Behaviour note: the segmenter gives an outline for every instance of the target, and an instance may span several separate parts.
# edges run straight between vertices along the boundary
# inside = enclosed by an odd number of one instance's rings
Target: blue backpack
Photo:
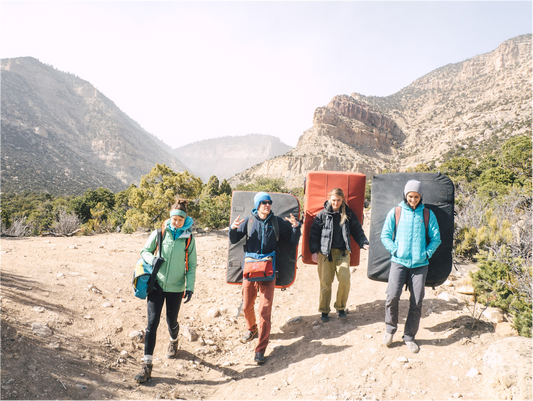
[[[159,268],[154,270],[152,265],[146,263],[142,257],[137,262],[134,270],[132,284],[135,297],[142,299],[145,299],[149,293],[153,290],[156,280],[156,278]],[[158,256],[161,257],[161,246],[164,235],[164,231],[157,229],[157,247],[155,252],[158,252]]]

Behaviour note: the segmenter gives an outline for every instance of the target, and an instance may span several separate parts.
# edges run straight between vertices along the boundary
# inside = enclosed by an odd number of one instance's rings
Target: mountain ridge
[[[475,146],[476,142],[491,140],[495,134],[498,139],[531,132],[531,34],[518,36],[503,42],[493,51],[479,55],[458,63],[449,64],[431,71],[396,93],[386,97],[365,96],[357,93],[335,96],[326,106],[318,107],[314,112],[313,125],[300,136],[297,146],[285,155],[249,169],[231,178],[229,182],[233,186],[251,181],[260,176],[284,179],[289,187],[301,186],[306,173],[313,170],[339,169],[365,173],[369,178],[386,170],[397,171],[439,159],[442,154],[461,146]]]
[[[143,128],[124,113],[109,99],[88,82],[72,74],[62,72],[31,57],[1,59],[2,79],[1,83],[2,95],[2,192],[43,191],[61,194],[77,194],[91,187],[105,186],[115,191],[127,188],[131,183],[139,183],[141,176],[148,173],[156,163],[165,164],[178,171],[186,170],[186,166],[170,154],[164,152]],[[28,148],[21,146],[21,141],[28,143]]]

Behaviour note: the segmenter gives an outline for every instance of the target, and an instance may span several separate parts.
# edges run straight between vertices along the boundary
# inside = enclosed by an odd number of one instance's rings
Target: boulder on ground
[[[485,384],[489,391],[497,391],[500,399],[527,400],[532,399],[532,340],[524,337],[509,337],[498,341],[491,345],[486,352],[483,358],[484,366],[484,374]]]

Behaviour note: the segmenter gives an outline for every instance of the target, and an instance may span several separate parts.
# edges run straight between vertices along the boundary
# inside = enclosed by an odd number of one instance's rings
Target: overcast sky
[[[532,1],[444,1],[440,2],[418,1],[325,1],[240,1],[236,2],[134,1],[2,1],[0,5],[0,58],[31,56],[62,71],[72,73],[92,84],[145,129],[174,147],[214,137],[255,133],[273,135],[294,147],[300,135],[311,126],[315,108],[326,105],[335,95],[357,93],[369,96],[389,96],[434,69],[492,51],[507,39],[532,32]]]

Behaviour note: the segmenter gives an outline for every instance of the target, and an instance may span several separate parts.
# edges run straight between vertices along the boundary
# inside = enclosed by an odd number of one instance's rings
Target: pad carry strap
[[[156,277],[159,270],[160,266],[159,266],[153,270],[150,277],[148,284],[147,293],[148,294],[152,291],[155,285],[156,281]],[[157,229],[157,243],[158,248],[157,253],[158,253],[158,257],[161,257],[162,240],[163,238],[162,231],[161,229]]]

